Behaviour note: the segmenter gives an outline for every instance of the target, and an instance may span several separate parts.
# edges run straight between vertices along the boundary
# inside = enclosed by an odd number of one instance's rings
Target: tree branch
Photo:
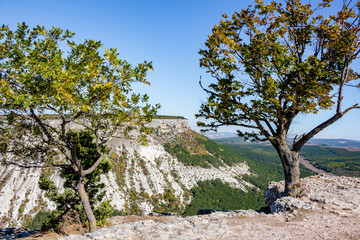
[[[268,131],[264,128],[258,119],[254,120],[257,125],[257,129],[259,129],[261,134],[265,136],[269,141],[271,141],[271,137],[272,138]]]
[[[343,89],[345,82],[345,81],[348,77],[348,73],[349,71],[348,66],[345,66],[343,69],[341,76],[341,80],[338,93],[337,108],[336,112],[339,113],[341,112],[341,105],[343,98]]]
[[[360,109],[359,104],[360,103],[358,103],[348,108],[344,111],[339,113],[335,113],[335,115],[319,125],[313,129],[308,133],[303,135],[302,136],[298,141],[294,142],[293,149],[291,150],[299,152],[306,142],[313,137],[318,133],[338,120],[348,112],[353,109]]]
[[[98,132],[96,131],[94,132],[95,136],[96,141],[95,139],[95,141],[96,149],[98,153],[99,155],[100,153],[100,156],[96,162],[89,168],[83,171],[84,176],[85,176],[93,172],[98,166],[102,161],[104,159],[104,155],[101,151],[100,147],[99,140]]]
[[[214,92],[211,91],[203,87],[202,82],[201,76],[200,75],[199,83],[200,87],[206,92],[209,94],[212,94],[218,97],[219,95]]]
[[[219,122],[222,124],[218,126],[233,125],[243,127],[255,129],[260,129],[256,126],[247,124],[237,123],[236,121],[232,122],[227,122],[219,120]]]
[[[272,135],[275,135],[276,134],[273,128],[267,119],[260,119],[260,121],[262,121],[266,124],[270,131],[271,131]]]

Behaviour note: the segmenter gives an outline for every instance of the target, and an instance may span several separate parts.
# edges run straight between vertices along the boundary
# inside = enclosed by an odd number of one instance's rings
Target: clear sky
[[[160,103],[162,107],[158,114],[183,116],[189,119],[191,127],[197,131],[195,115],[199,111],[200,103],[206,99],[206,95],[200,88],[198,82],[201,74],[204,82],[209,78],[199,66],[199,49],[204,48],[204,44],[213,26],[219,22],[223,13],[229,15],[246,7],[255,1],[233,0],[114,0],[97,1],[93,0],[31,0],[0,0],[0,24],[8,25],[14,30],[18,22],[26,22],[31,28],[40,25],[49,28],[54,26],[69,30],[76,33],[74,40],[78,42],[88,39],[101,40],[105,48],[117,48],[121,57],[134,65],[145,60],[153,62],[154,72],[149,72],[148,79],[151,83],[150,87],[135,87],[137,91],[149,94],[151,103]],[[316,136],[318,138],[344,138],[360,140],[360,111],[355,110],[346,115],[340,120]],[[317,115],[307,116],[301,116],[296,119],[292,133],[299,134],[309,130],[331,115],[329,111]],[[344,101],[348,105],[356,101],[360,101],[360,90],[352,90]],[[235,131],[236,128],[227,128],[220,131]]]

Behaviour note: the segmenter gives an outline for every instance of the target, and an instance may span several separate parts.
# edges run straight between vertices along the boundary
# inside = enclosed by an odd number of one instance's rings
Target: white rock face
[[[240,176],[250,173],[249,168],[244,162],[231,167],[226,165],[218,168],[206,168],[186,166],[176,158],[167,153],[161,143],[159,134],[167,133],[169,137],[190,130],[187,119],[156,119],[149,126],[157,128],[158,133],[148,137],[149,142],[145,146],[134,140],[130,140],[119,134],[108,143],[112,156],[118,159],[113,171],[106,175],[102,176],[101,180],[106,186],[106,195],[105,200],[109,200],[116,209],[127,212],[135,202],[143,215],[153,211],[154,207],[151,196],[157,197],[169,190],[175,195],[182,207],[191,201],[186,193],[200,181],[218,178],[232,186],[246,191],[246,187],[253,187],[252,185],[242,180]],[[38,182],[42,169],[23,169],[13,166],[0,166],[0,227],[19,227],[34,216],[41,209],[54,209],[54,205],[48,201],[39,188]],[[62,183],[60,177],[54,173],[52,178],[56,185],[61,188]],[[130,198],[130,193],[135,192],[143,197],[135,200]]]
[[[38,186],[38,181],[41,173],[41,169],[26,169],[13,166],[0,166],[0,220],[0,226],[21,226],[23,222],[25,222],[30,219],[42,208],[51,210],[55,208],[54,204],[44,197],[42,192]],[[62,182],[61,178],[53,174],[52,179],[57,186],[61,186]]]

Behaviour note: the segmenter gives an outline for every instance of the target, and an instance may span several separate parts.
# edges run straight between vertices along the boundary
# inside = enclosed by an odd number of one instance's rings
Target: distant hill
[[[315,138],[309,140],[306,145],[319,145],[331,147],[351,148],[355,148],[360,150],[360,141],[355,140],[343,139],[319,139]],[[243,145],[252,144],[254,143],[244,141],[244,139],[236,136],[236,133],[223,132],[219,132],[213,133],[212,132],[203,134],[204,135],[211,139],[212,139],[217,142],[223,144],[238,144]],[[269,144],[267,143],[257,143],[260,144]],[[292,139],[289,140],[292,141]]]
[[[337,147],[354,148],[359,148],[360,150],[360,141],[344,139],[318,139],[314,138],[316,139],[310,139],[308,143],[311,144],[324,145],[333,147]]]
[[[360,177],[360,141],[343,139],[311,139],[303,148],[300,155],[316,167],[325,171],[338,175],[351,176]],[[265,158],[267,162],[263,162],[260,158],[261,166],[257,166],[251,161],[247,162],[251,169],[257,169],[255,170],[263,175],[268,167],[269,156],[273,154],[273,163],[280,163],[274,148],[268,143],[253,143],[245,141],[241,138],[237,137],[230,138],[212,139],[216,142],[226,146],[238,154],[243,155],[252,160],[256,159],[259,162],[258,158],[262,155],[270,154]],[[250,152],[257,153],[249,155]]]
[[[210,139],[214,139],[227,138],[237,138],[237,133],[231,132],[207,132],[203,133],[200,133]]]
[[[221,138],[211,139],[214,141],[221,144],[227,144],[240,145],[259,144],[263,145],[264,144],[270,144],[268,143],[256,143],[248,141],[244,141],[244,139],[239,137],[229,137],[227,138]]]

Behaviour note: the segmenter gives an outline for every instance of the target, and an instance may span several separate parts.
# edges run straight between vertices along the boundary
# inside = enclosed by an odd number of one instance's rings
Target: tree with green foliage
[[[117,131],[129,136],[129,131],[135,128],[139,130],[139,140],[143,140],[150,130],[145,124],[150,122],[160,105],[152,106],[148,103],[148,96],[134,93],[132,89],[132,83],[150,84],[146,79],[147,70],[152,70],[151,62],[145,62],[133,67],[126,61],[119,58],[119,54],[115,48],[105,49],[104,54],[100,53],[102,45],[100,41],[88,40],[78,44],[70,40],[74,33],[54,27],[48,30],[40,26],[31,29],[24,23],[19,25],[14,32],[7,26],[0,27],[0,109],[1,113],[0,142],[1,162],[8,164],[13,164],[25,167],[45,167],[52,166],[72,169],[72,173],[76,182],[76,189],[89,223],[89,231],[94,231],[96,227],[96,221],[89,198],[90,193],[86,191],[86,176],[93,174],[106,157],[106,152],[102,152],[102,148]],[[70,129],[89,131],[93,137],[98,158],[93,164],[82,165],[79,158],[77,144],[68,137]]]
[[[231,19],[224,15],[219,25],[215,25],[206,43],[206,48],[200,50],[201,57],[200,64],[216,80],[207,87],[200,86],[208,93],[207,101],[201,105],[200,113],[196,116],[205,119],[197,123],[206,130],[216,130],[219,126],[230,125],[241,127],[238,131],[240,137],[257,141],[269,141],[276,150],[281,160],[285,177],[285,194],[294,193],[299,185],[299,153],[306,142],[318,133],[338,120],[351,110],[359,109],[359,101],[343,108],[344,87],[358,87],[359,74],[351,68],[351,63],[358,57],[360,50],[360,12],[359,14],[360,2],[343,1],[342,9],[339,9],[336,15],[324,15],[324,10],[328,9],[332,0],[322,0],[314,7],[309,3],[304,4],[299,0],[288,0],[283,3],[273,1],[267,4],[260,0],[256,0],[256,6],[234,13]],[[331,117],[305,134],[295,137],[293,143],[288,143],[288,133],[295,117],[301,114],[316,114],[320,110],[328,110],[333,109],[334,113]]]

